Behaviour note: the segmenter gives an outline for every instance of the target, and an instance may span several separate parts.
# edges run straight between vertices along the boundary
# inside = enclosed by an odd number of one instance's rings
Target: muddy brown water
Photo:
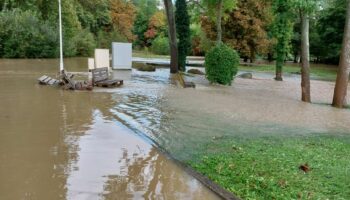
[[[37,85],[36,79],[43,74],[54,76],[58,65],[57,60],[0,60],[0,200],[37,199],[49,200],[60,199],[181,199],[218,199],[218,197],[179,167],[171,160],[158,151],[152,144],[152,137],[145,137],[142,132],[147,133],[148,129],[141,129],[144,126],[157,128],[164,113],[155,108],[164,87],[172,87],[162,83],[168,82],[166,77],[167,71],[149,77],[139,73],[121,72],[117,74],[127,80],[124,88],[105,91],[101,90],[94,92],[77,92],[65,91],[55,88]],[[66,59],[66,65],[70,71],[84,71],[86,64],[86,59]],[[139,121],[132,120],[139,117]]]
[[[58,65],[57,60],[0,60],[0,199],[164,199],[218,199],[215,195],[157,150],[154,145],[161,146],[176,158],[182,161],[190,161],[200,151],[203,145],[216,138],[239,135],[255,137],[272,134],[282,135],[329,134],[350,134],[350,109],[335,109],[330,106],[334,87],[333,82],[312,81],[312,104],[300,103],[300,77],[296,75],[286,76],[283,82],[273,81],[273,74],[263,73],[254,73],[254,79],[236,79],[231,87],[209,85],[203,76],[185,77],[198,85],[196,89],[182,89],[169,84],[169,69],[159,69],[154,73],[131,71],[113,71],[114,76],[125,80],[125,87],[114,89],[99,89],[92,92],[73,92],[37,85],[35,79],[44,74],[54,76]],[[87,64],[85,58],[65,59],[68,71],[84,71]]]

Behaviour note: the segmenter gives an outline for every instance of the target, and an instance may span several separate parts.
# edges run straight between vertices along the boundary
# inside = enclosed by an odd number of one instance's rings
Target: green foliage
[[[237,52],[229,47],[223,44],[219,44],[210,50],[207,54],[205,60],[206,75],[208,80],[212,83],[216,83],[226,85],[231,85],[234,76],[237,74],[239,62],[239,56]]]
[[[201,161],[190,163],[194,168],[228,190],[239,196],[241,199],[350,199],[349,175],[350,143],[349,137],[335,136],[311,136],[307,137],[303,136],[297,137],[272,136],[270,137],[260,137],[248,139],[222,139],[213,144],[203,147],[202,156]],[[299,166],[307,163],[311,169],[307,174],[298,168]],[[220,152],[206,152],[206,149],[221,149]]]
[[[338,64],[341,47],[343,36],[345,22],[346,8],[346,0],[334,0],[333,3],[326,7],[320,14],[318,22],[315,29],[317,32],[318,39],[316,36],[316,41],[312,42],[311,40],[311,53],[318,57],[319,61],[327,63]]]
[[[151,45],[145,36],[146,31],[147,33],[150,18],[151,18],[158,9],[157,7],[159,4],[159,0],[133,0],[133,2],[137,9],[138,10],[134,24],[133,33],[133,34],[137,36],[137,37],[133,44],[138,48],[142,48],[151,46]]]
[[[178,44],[178,56],[179,70],[184,71],[186,71],[186,58],[189,53],[191,46],[191,42],[190,21],[190,17],[187,10],[187,5],[186,0],[177,0],[176,3],[176,10],[175,15],[176,25],[176,29],[178,36],[179,41]]]
[[[100,48],[111,48],[111,43],[114,42],[127,42],[127,39],[116,31],[106,32],[102,30],[97,33],[97,39],[96,37],[97,42],[97,46]]]
[[[96,46],[95,39],[92,33],[89,32],[89,30],[85,29],[84,30],[78,33],[73,39],[74,46],[76,47],[76,55],[81,56],[89,56],[93,54],[94,49]]]
[[[140,13],[138,13],[138,15],[136,17],[133,30],[133,34],[136,35],[137,39],[135,40],[134,45],[138,47],[145,47],[147,43],[147,39],[145,38],[145,34],[148,29],[148,20],[144,14]]]
[[[203,0],[204,6],[206,6],[208,12],[210,17],[216,17],[217,13],[217,6],[220,1],[222,1],[223,8],[223,12],[230,11],[231,11],[235,8],[236,4],[236,0]]]
[[[306,13],[311,14],[317,10],[320,6],[321,0],[293,0],[294,7],[298,10]]]
[[[28,58],[32,58],[55,57],[58,51],[57,46],[57,33],[55,28],[53,27],[46,21],[43,22],[38,18],[37,13],[30,11],[22,11],[18,9],[12,10],[7,10],[0,13],[0,57],[13,58],[23,57]]]
[[[285,57],[289,51],[293,28],[292,18],[291,11],[293,7],[293,3],[292,0],[275,0],[273,5],[273,9],[276,16],[272,28],[273,26],[273,34],[277,41],[276,48],[277,59],[276,64],[276,68],[278,72],[282,73],[282,69],[285,59]]]
[[[156,54],[161,55],[169,55],[170,51],[169,40],[168,38],[162,36],[158,36],[153,42],[152,46],[151,47],[151,51]]]

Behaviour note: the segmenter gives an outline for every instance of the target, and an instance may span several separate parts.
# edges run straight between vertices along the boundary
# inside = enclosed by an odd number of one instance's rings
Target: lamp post
[[[60,44],[60,72],[61,74],[64,69],[63,56],[63,46],[62,31],[62,23],[61,8],[61,0],[58,0],[59,6],[59,28]]]

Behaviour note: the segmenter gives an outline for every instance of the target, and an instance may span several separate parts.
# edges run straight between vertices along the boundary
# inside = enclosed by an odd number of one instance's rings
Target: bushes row
[[[0,12],[0,57],[11,58],[52,58],[58,56],[59,48],[59,38],[57,26],[57,23],[41,20],[37,13],[32,11],[23,11],[19,9],[12,10],[7,10]],[[64,48],[66,56],[87,56],[92,53],[95,46],[95,40],[93,35],[87,30],[80,30],[73,38],[65,38]]]
[[[58,38],[56,29],[48,24],[50,23],[40,21],[36,14],[30,11],[23,11],[17,9],[10,11],[4,11],[0,13],[0,57],[13,58],[21,58],[28,57],[26,58],[43,57],[54,57],[57,53],[57,44]]]

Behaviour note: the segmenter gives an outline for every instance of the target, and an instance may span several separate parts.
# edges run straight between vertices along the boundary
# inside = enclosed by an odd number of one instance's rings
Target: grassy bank
[[[350,145],[349,138],[325,136],[309,137],[296,136],[294,137],[266,137],[251,139],[233,139],[223,138],[207,146],[203,147],[203,152],[197,156],[201,159],[197,161],[189,162],[191,166],[223,187],[237,195],[243,199],[350,199]],[[306,172],[299,168],[303,165],[309,166],[309,171]]]

